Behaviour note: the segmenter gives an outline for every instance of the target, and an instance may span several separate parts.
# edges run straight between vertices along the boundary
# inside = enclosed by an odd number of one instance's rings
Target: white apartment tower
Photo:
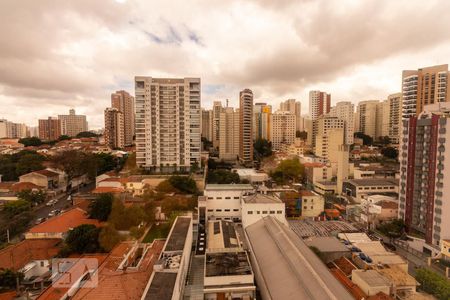
[[[270,123],[272,127],[271,132],[272,132],[272,136],[271,140],[273,149],[274,151],[280,150],[281,145],[285,144],[286,145],[290,145],[295,142],[296,132],[296,115],[288,111],[279,111],[272,114]]]
[[[124,123],[124,118],[122,112],[115,108],[106,108],[104,112],[104,116],[105,126],[104,132],[105,144],[112,149],[121,148],[125,147]]]
[[[136,76],[135,84],[136,138],[136,162],[139,167],[155,171],[164,171],[187,170],[195,163],[200,163],[201,135],[201,99],[200,78],[157,78]]]
[[[124,121],[123,129],[124,133],[124,139],[125,145],[133,145],[133,137],[135,134],[135,109],[134,98],[127,91],[121,90],[111,94],[111,107],[118,109],[123,115]]]
[[[377,136],[377,108],[380,101],[378,100],[368,100],[359,102],[357,109],[356,118],[356,123],[355,121],[356,126],[355,130],[358,132],[361,132],[375,139]]]
[[[345,120],[327,115],[326,116],[322,116],[317,119],[318,120],[313,121],[312,136],[312,142],[315,149],[315,147],[318,134],[319,135],[327,135],[329,130],[332,129],[342,129],[345,131]],[[309,132],[308,135],[309,137]]]
[[[213,111],[211,110],[202,109],[201,120],[201,136],[209,141],[212,141],[213,131]]]
[[[223,109],[221,101],[214,101],[213,105],[212,114],[212,137],[213,147],[217,149],[219,147],[220,141],[220,115],[223,110]]]
[[[240,92],[240,107],[239,111],[240,115],[240,131],[239,154],[239,159],[244,165],[248,165],[253,163],[253,104],[253,92],[249,89],[245,89]]]
[[[62,135],[66,135],[72,137],[76,136],[77,134],[81,132],[88,131],[88,124],[86,120],[86,116],[84,115],[76,115],[74,108],[69,110],[69,115],[59,115],[58,117],[61,121],[61,133]]]
[[[335,106],[330,109],[329,115],[345,121],[345,144],[349,145],[353,144],[354,140],[354,104],[348,101],[340,101],[342,102],[337,102]]]
[[[220,114],[219,128],[220,128],[219,155],[219,159],[230,160],[237,160],[239,153],[239,135],[240,131],[239,118],[239,109],[234,110],[232,107],[225,107]]]
[[[296,125],[296,130],[297,130],[301,131],[302,125],[301,118],[302,120],[301,113],[301,102],[294,99],[289,99],[285,101],[280,103],[280,111],[284,111],[289,112],[295,115]]]
[[[316,91],[310,91],[309,94],[309,104],[310,116],[313,121],[317,119],[319,117],[328,113],[329,113],[331,104],[331,95],[324,92],[319,91],[315,90]]]

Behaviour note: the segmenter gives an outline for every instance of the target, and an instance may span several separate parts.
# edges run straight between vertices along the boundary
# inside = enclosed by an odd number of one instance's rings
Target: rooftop
[[[205,274],[206,277],[223,276],[248,275],[252,275],[252,270],[246,252],[242,251],[242,252],[211,253],[206,253]]]
[[[371,179],[353,179],[347,180],[347,181],[356,186],[383,186],[398,185],[399,181],[398,179],[380,179],[375,178]]]
[[[289,225],[292,230],[299,236],[303,238],[309,237],[326,236],[332,236],[342,232],[354,232],[358,231],[354,226],[349,223],[342,221],[323,221],[301,220],[289,220]]]
[[[124,192],[124,190],[123,188],[111,187],[97,187],[91,192],[95,194],[108,193],[120,193]]]
[[[316,248],[321,252],[349,252],[349,249],[342,244],[337,238],[333,237],[311,237],[309,238],[304,240],[307,245],[311,247],[312,246]]]
[[[153,277],[149,288],[145,296],[144,300],[171,300],[172,296],[175,286],[176,279],[178,274],[170,272],[154,272],[152,276]]]
[[[286,300],[295,299],[354,299],[347,291],[333,276],[322,262],[294,232],[284,225],[272,217],[268,216],[249,226],[245,229],[248,235],[252,255],[257,266],[262,275],[258,280],[258,284],[260,288],[268,291],[273,299],[282,299]]]
[[[42,189],[42,187],[30,182],[19,182],[14,184],[13,184],[11,188],[11,191],[18,192],[25,190],[31,190],[38,189]]]
[[[95,219],[89,219],[87,213],[83,210],[79,208],[75,208],[70,210],[59,215],[49,219],[42,223],[33,227],[29,231],[29,233],[64,233],[80,225],[87,224],[91,224],[97,226],[97,227],[101,225],[99,221]]]
[[[49,170],[43,169],[45,170],[40,170],[29,173],[28,174],[36,173],[37,174],[43,175],[47,177],[57,177],[60,175],[57,173]],[[26,173],[25,175],[27,175]]]
[[[164,251],[183,251],[185,243],[189,228],[192,221],[192,217],[177,217],[174,225],[173,225],[166,242],[166,247],[165,245]]]
[[[312,191],[308,190],[302,190],[299,192],[301,196],[318,196],[318,194]]]
[[[386,268],[381,268],[377,271],[398,287],[403,286],[413,286],[418,285],[418,284],[414,277],[413,277],[399,267],[394,265]]]
[[[205,188],[205,190],[253,190],[253,186],[249,184],[207,184]]]
[[[243,201],[246,203],[257,204],[265,204],[278,203],[282,203],[282,201],[277,197],[273,195],[259,194],[252,194],[254,195],[247,196],[243,198]]]
[[[222,221],[208,221],[208,235],[207,233],[208,244],[207,245],[208,249],[214,249],[235,248],[239,248],[239,241],[236,232],[234,228],[234,223],[226,221],[220,220]]]
[[[376,270],[366,270],[358,269],[352,271],[352,277],[356,275],[359,277],[371,287],[381,287],[390,286],[390,281]]]

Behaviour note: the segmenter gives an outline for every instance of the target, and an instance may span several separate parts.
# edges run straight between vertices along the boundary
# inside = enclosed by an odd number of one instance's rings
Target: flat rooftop
[[[375,270],[363,270],[359,269],[357,270],[353,270],[352,272],[352,276],[356,275],[358,276],[371,287],[381,287],[390,286],[390,281],[385,277]]]
[[[155,272],[150,286],[145,296],[144,300],[156,300],[154,299],[163,300],[171,300],[175,286],[175,284],[178,273],[166,272]]]
[[[252,190],[254,189],[252,185],[248,184],[207,184],[205,188],[205,190]]]
[[[372,179],[354,179],[346,180],[350,183],[356,186],[383,186],[398,185],[399,181],[398,179],[379,179],[376,178]]]
[[[312,247],[311,246],[316,248],[321,252],[349,252],[349,249],[335,237],[311,237],[309,238],[304,240],[306,244],[310,247]]]
[[[218,249],[231,248],[235,248],[239,247],[239,241],[233,224],[235,223],[221,220],[219,221],[208,221],[208,235],[207,233],[208,244],[207,245],[208,249]]]
[[[183,251],[185,243],[189,228],[192,220],[191,217],[178,217],[176,220],[168,237],[164,251]]]
[[[247,196],[243,198],[243,200],[245,203],[254,204],[265,204],[278,203],[282,203],[282,201],[277,197],[273,195],[259,194],[252,194],[254,195]]]
[[[347,290],[339,283],[322,262],[296,234],[286,226],[273,217],[268,216],[249,226],[245,229],[247,233],[252,255],[252,259],[258,267],[256,268],[261,276],[256,276],[258,285],[261,290],[267,290],[273,299],[293,300],[302,299],[338,299],[347,300],[354,299]]]
[[[288,220],[289,226],[299,237],[304,238],[310,237],[329,236],[334,236],[342,232],[356,232],[358,231],[354,226],[349,223],[342,221],[323,221],[301,220]]]
[[[252,270],[246,252],[236,252],[214,253],[207,253],[205,263],[205,277],[223,276],[252,275]]]

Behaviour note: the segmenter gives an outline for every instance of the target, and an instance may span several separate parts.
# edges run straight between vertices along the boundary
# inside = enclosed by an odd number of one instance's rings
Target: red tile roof
[[[307,162],[308,163],[303,163],[304,167],[314,167],[312,168],[319,167],[325,167],[325,164],[316,162],[309,163]]]
[[[314,196],[317,195],[312,192],[313,191],[307,190],[301,190],[300,193],[301,196]]]
[[[124,192],[124,190],[123,188],[109,187],[98,187],[92,191],[93,194],[110,193],[120,193]]]
[[[119,182],[123,184],[127,183],[129,181],[128,178],[111,177],[107,178],[106,178],[100,182]]]
[[[13,187],[14,182],[0,182],[0,190],[7,190],[7,191],[11,190],[12,185]]]
[[[30,240],[25,240],[16,244],[12,245],[0,250],[0,268],[18,270],[24,266],[30,261],[32,260],[49,259],[55,256],[59,252],[61,240],[57,239],[32,239]]]
[[[47,177],[55,177],[59,176],[59,174],[55,172],[49,170],[43,169],[45,170],[40,170],[32,172],[33,173],[35,173],[46,176]]]
[[[325,209],[325,214],[329,217],[335,218],[340,216],[340,214],[339,210],[335,209]]]
[[[10,300],[15,299],[16,295],[17,295],[16,291],[12,291],[8,292],[0,293],[0,300]]]
[[[25,190],[42,189],[42,187],[32,183],[28,182],[20,182],[16,183],[11,187],[11,191],[18,192]]]
[[[87,213],[83,210],[79,208],[74,208],[70,210],[52,218],[40,224],[35,226],[28,231],[31,233],[64,233],[80,225],[87,224],[91,224],[98,227],[102,225],[98,220],[94,219],[89,219]]]

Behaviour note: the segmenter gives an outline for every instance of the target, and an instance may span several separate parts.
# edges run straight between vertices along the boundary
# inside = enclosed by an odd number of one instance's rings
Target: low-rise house
[[[306,190],[301,190],[300,192],[301,206],[301,216],[306,218],[310,218],[317,217],[324,211],[324,200],[322,196],[312,191]]]
[[[49,170],[39,170],[37,171],[31,172],[23,175],[19,177],[19,181],[22,182],[27,182],[32,183],[43,188],[51,190],[57,190],[60,186],[59,182],[60,176],[61,175],[57,173]]]
[[[369,195],[385,193],[398,193],[399,187],[399,183],[397,179],[352,179],[344,181],[343,186],[343,193],[351,197],[357,203],[361,203],[362,198],[367,198]]]
[[[256,194],[251,195],[243,197],[241,202],[242,218],[242,223],[244,228],[258,221],[262,218],[266,216],[272,216],[277,219],[281,222],[287,225],[287,221],[285,215],[285,204],[276,196],[272,195]]]
[[[385,294],[390,295],[391,285],[390,281],[385,277],[375,270],[365,270],[357,269],[352,271],[352,282],[358,285],[361,289],[366,295],[371,296],[375,295],[380,292],[382,292]]]
[[[25,239],[64,239],[69,231],[78,226],[85,224],[91,224],[97,226],[101,226],[100,222],[95,219],[89,219],[87,212],[79,208],[74,208],[70,210],[47,220],[44,222],[31,228],[25,235]]]
[[[250,168],[246,168],[248,169],[233,169],[232,171],[237,173],[239,176],[241,180],[248,180],[249,183],[254,184],[262,184],[267,181],[268,181],[269,177],[268,174],[262,171],[258,171],[254,169]]]

